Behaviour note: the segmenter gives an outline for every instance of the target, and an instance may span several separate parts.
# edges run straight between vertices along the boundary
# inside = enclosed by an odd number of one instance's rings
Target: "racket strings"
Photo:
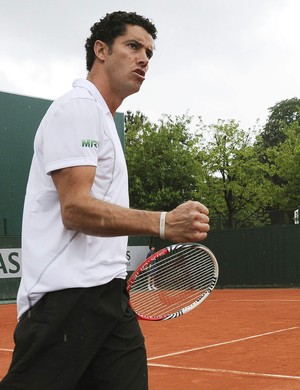
[[[210,258],[207,256],[203,256],[199,257],[197,254],[188,258],[188,263],[182,264],[181,263],[182,267],[173,267],[171,268],[174,257],[170,258],[165,261],[164,259],[159,259],[164,261],[159,264],[155,264],[143,271],[135,282],[135,289],[138,289],[140,287],[144,287],[146,279],[146,277],[152,276],[159,281],[162,286],[169,287],[173,287],[177,285],[176,281],[181,284],[185,279],[187,284],[190,279],[190,284],[194,287],[199,288],[199,282],[204,281],[209,278],[213,269]],[[195,265],[193,261],[197,262],[196,266],[197,268],[201,267],[201,274],[202,276],[200,280],[195,271]],[[190,271],[194,272],[192,274],[190,273],[183,279],[177,279],[178,276],[182,276],[184,272],[188,272]],[[206,264],[198,260],[203,260],[204,257],[207,263]],[[182,287],[186,287],[184,283]],[[183,266],[188,265],[188,268]],[[194,281],[198,282],[196,285]]]
[[[169,254],[156,258],[151,265],[144,269],[137,277],[130,292],[132,305],[137,313],[142,313],[149,316],[157,316],[169,313],[173,313],[178,310],[193,303],[203,295],[209,288],[212,282],[214,275],[214,265],[209,254],[199,248],[191,247],[186,248],[183,246],[178,250],[176,249]],[[156,290],[148,291],[149,283],[154,283]]]
[[[206,268],[205,272],[200,279],[198,274],[192,270],[185,270],[183,275],[181,270],[178,270],[172,274],[171,279],[168,274],[168,270],[161,270],[160,274],[152,277],[155,278],[156,287],[158,287],[161,289],[177,289],[178,291],[183,290],[195,290],[196,295],[200,289],[205,290],[210,282],[211,278],[212,270],[208,268]]]
[[[168,262],[162,266],[158,275],[163,285],[167,287],[173,286],[174,279],[175,281],[174,285],[176,284],[176,280],[180,283],[187,282],[181,286],[184,288],[188,285],[197,289],[202,288],[206,288],[208,282],[209,282],[212,272],[214,272],[210,258],[207,256],[203,256],[199,257],[195,255],[189,258],[187,263],[186,261],[182,268],[177,267],[177,269],[173,270],[172,279],[169,278],[168,275],[170,271]],[[201,269],[201,278],[199,278],[199,273],[195,272],[196,267]],[[183,272],[187,272],[184,279],[176,279],[183,274]]]
[[[151,265],[143,271],[146,275],[146,273],[151,274],[152,270],[152,266],[153,267],[157,268],[157,273],[159,273],[163,274],[164,270],[167,274],[168,273],[171,265],[181,265],[178,259],[178,255],[179,254],[175,253],[174,254],[166,256],[164,255],[157,259],[153,261],[153,265]],[[209,256],[205,253],[201,253],[200,257],[198,253],[194,253],[194,256],[191,255],[191,250],[182,251],[179,253],[183,256],[188,254],[189,257],[187,259],[189,262],[190,269],[191,268],[195,267],[192,263],[193,260],[200,261],[204,258],[209,261],[207,266],[210,266],[211,261]],[[176,270],[177,268],[179,274],[183,272],[181,267],[176,267]],[[184,261],[185,266],[187,263],[185,258]],[[203,267],[203,263],[201,264],[197,264]],[[161,261],[158,264],[157,260]],[[175,276],[175,272],[173,271],[173,272]]]
[[[192,293],[186,290],[182,290],[175,293],[170,290],[160,290],[156,291],[151,291],[151,298],[146,296],[149,292],[139,292],[131,301],[136,312],[145,316],[157,316],[161,315],[170,314],[183,308],[197,301],[201,296],[201,294],[193,292]]]
[[[190,256],[187,261],[184,262],[181,267],[172,267],[172,263],[174,259],[174,255],[166,260],[162,258],[159,260],[165,260],[158,264],[152,265],[152,267],[145,270],[139,276],[138,280],[135,281],[135,288],[144,287],[145,283],[146,277],[152,276],[159,281],[162,286],[169,287],[175,287],[179,282],[184,289],[188,284],[190,285],[195,288],[206,288],[206,284],[214,270],[210,257],[206,254],[199,256],[196,252],[194,256]],[[200,267],[201,269],[201,278],[199,278],[199,274],[194,271]],[[184,273],[189,272],[183,279]],[[177,278],[181,275],[181,279]],[[201,285],[203,281],[204,286]],[[188,283],[184,284],[184,282]]]

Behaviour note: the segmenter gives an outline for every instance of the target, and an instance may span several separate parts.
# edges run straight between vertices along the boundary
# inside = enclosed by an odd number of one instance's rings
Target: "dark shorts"
[[[116,279],[106,285],[89,288],[75,288],[48,293],[30,310],[22,316],[16,328],[14,335],[16,345],[10,369],[0,384],[0,389],[55,390],[148,390],[147,363],[144,339],[135,315],[128,305],[128,295],[125,288],[125,281]]]

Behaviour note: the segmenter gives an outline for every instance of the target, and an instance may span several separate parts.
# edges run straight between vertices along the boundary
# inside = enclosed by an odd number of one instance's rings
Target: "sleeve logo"
[[[90,139],[82,139],[82,145],[81,145],[82,147],[93,148],[98,148],[100,143],[99,141]]]

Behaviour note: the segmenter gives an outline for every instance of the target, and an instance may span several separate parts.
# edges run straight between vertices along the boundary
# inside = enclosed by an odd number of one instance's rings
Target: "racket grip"
[[[167,212],[161,212],[160,217],[160,225],[159,236],[161,239],[165,239],[165,228],[166,216]]]

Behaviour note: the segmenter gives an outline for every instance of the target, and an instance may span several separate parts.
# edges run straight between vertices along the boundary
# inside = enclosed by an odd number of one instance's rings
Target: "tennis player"
[[[14,334],[15,346],[9,371],[0,384],[0,389],[53,390],[126,390],[144,390],[148,388],[146,352],[143,337],[136,317],[129,306],[125,283],[127,235],[148,235],[165,237],[173,241],[198,241],[205,238],[209,229],[207,208],[199,202],[189,201],[166,213],[129,209],[126,163],[113,118],[117,109],[126,97],[139,91],[144,81],[153,52],[157,29],[150,20],[139,15],[120,11],[108,14],[92,26],[90,36],[86,42],[87,79],[75,81],[71,90],[52,104],[39,126],[34,143],[34,154],[29,176],[24,206],[22,236],[22,277],[17,299],[18,321]]]

